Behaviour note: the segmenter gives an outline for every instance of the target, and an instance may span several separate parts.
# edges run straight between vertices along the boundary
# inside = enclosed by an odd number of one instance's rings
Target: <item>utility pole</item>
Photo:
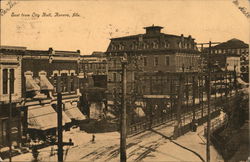
[[[58,144],[57,142],[58,148],[58,153],[57,151],[58,157],[58,162],[63,162],[63,141],[62,124],[62,102],[61,85],[61,80],[60,76],[58,77],[57,78],[57,122],[58,130],[57,128],[58,132]]]
[[[209,41],[209,43],[199,43],[196,45],[201,45],[202,49],[202,53],[203,51],[203,45],[207,44],[209,45],[207,58],[208,76],[206,77],[207,79],[206,78],[207,84],[207,96],[208,108],[207,115],[208,113],[207,118],[207,137],[206,154],[206,158],[207,162],[210,162],[210,127],[211,121],[210,106],[211,88],[210,84],[211,78],[211,58],[210,60],[211,54],[211,45],[214,44],[218,44],[221,42],[213,42]]]
[[[175,140],[178,136],[180,136],[182,132],[181,131],[182,121],[181,116],[181,112],[183,100],[183,89],[184,77],[183,75],[185,74],[180,74],[179,77],[179,81],[178,96],[177,111],[177,118],[176,123],[174,129],[174,136]]]
[[[121,121],[120,138],[120,161],[122,162],[126,162],[127,159],[126,154],[126,136],[127,132],[126,127],[127,127],[126,122],[127,122],[126,105],[126,96],[127,92],[126,88],[127,84],[126,72],[127,58],[123,58],[125,59],[121,61],[122,65],[122,99],[121,106],[122,104],[121,111]]]
[[[12,125],[11,127],[12,123],[11,125],[12,121],[12,90],[11,92],[12,88],[12,82],[14,79],[12,75],[11,77],[11,73],[9,68],[8,72],[9,74],[9,118],[8,127],[9,133],[8,131],[9,135],[8,133],[9,141],[9,161],[11,162],[12,160],[12,140],[11,136],[12,130],[11,132]]]
[[[207,141],[206,150],[207,154],[206,155],[207,162],[210,162],[210,124],[211,121],[210,117],[211,119],[210,108],[210,102],[211,88],[210,84],[211,78],[211,62],[210,58],[211,50],[211,41],[209,41],[209,45],[208,58],[208,72],[207,83],[208,87],[207,92],[208,110],[207,121]]]
[[[193,88],[192,86],[193,91],[193,95],[191,96],[193,96],[192,100],[193,98],[192,103],[193,101],[192,105],[193,103],[192,107],[193,115],[192,122],[193,120],[193,126],[195,123],[195,91],[196,87],[195,84],[196,86],[195,77],[193,73],[192,80]]]

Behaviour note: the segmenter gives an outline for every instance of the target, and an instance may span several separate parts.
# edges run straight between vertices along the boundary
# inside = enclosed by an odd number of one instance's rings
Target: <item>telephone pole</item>
[[[210,109],[212,108],[210,108],[211,86],[210,87],[211,77],[211,46],[213,44],[218,44],[221,42],[213,42],[209,41],[209,43],[199,43],[196,45],[201,45],[201,52],[204,52],[203,45],[209,45],[207,57],[207,72],[208,76],[206,77],[207,79],[206,78],[207,86],[207,97],[208,109],[207,113],[208,111],[207,120],[207,136],[206,153],[206,158],[207,162],[210,162],[210,132],[211,118]]]
[[[12,87],[13,89],[12,85],[12,81],[15,79],[13,77],[15,76],[11,76],[11,74],[10,69],[8,70],[9,76],[9,118],[8,127],[9,133],[8,131],[9,135],[8,133],[9,141],[9,161],[11,162],[12,160],[12,140],[11,136],[12,130],[11,132],[12,125],[11,127],[12,123],[11,125],[12,121]]]
[[[58,144],[57,142],[58,148],[58,153],[57,151],[58,157],[58,162],[63,162],[63,141],[62,124],[62,102],[61,85],[61,78],[59,77],[57,77],[57,118],[58,130],[57,128],[58,132]]]
[[[127,132],[126,127],[127,127],[126,122],[127,122],[126,105],[126,97],[127,89],[126,91],[127,81],[126,74],[127,58],[123,58],[125,59],[121,61],[122,65],[122,99],[121,106],[122,104],[121,111],[121,121],[120,138],[120,161],[122,162],[126,162],[127,159],[126,154],[126,136]]]
[[[208,106],[207,124],[207,143],[206,147],[207,157],[206,155],[207,162],[210,162],[210,129],[211,121],[210,106],[210,102],[211,88],[210,84],[211,78],[211,62],[210,58],[211,50],[211,41],[209,41],[209,45],[208,58],[208,75],[207,79],[208,77],[207,81],[208,87],[207,93],[208,92],[207,96]]]

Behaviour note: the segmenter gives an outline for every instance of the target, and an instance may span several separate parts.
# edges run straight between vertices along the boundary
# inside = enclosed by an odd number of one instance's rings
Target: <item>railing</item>
[[[173,124],[170,122],[176,120],[176,112],[174,112],[174,113],[163,116],[156,118],[151,119],[145,119],[142,121],[135,123],[131,124],[128,128],[128,135],[133,135],[138,134],[150,129],[151,128],[159,126],[166,123]],[[200,125],[207,121],[207,106],[205,102],[204,104],[203,111],[203,115],[200,113],[202,113],[202,109],[199,104],[197,105],[195,105],[195,114],[199,114],[199,118],[197,115],[195,116],[198,123]],[[214,130],[218,128],[224,124],[226,122],[217,119],[211,123],[211,130]],[[182,122],[184,122],[184,120],[190,120],[192,117],[192,109],[190,109],[190,111],[182,114],[181,117]],[[219,115],[220,111],[220,109],[214,106],[212,106],[211,109],[211,117],[214,118]],[[185,131],[186,133],[188,128],[189,129],[191,121],[187,122],[182,124],[184,124],[182,129],[183,129],[187,130]],[[206,129],[205,128],[204,132],[205,135]]]

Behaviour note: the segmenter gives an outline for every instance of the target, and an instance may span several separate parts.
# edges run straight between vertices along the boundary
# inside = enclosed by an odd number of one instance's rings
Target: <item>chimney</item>
[[[184,41],[184,36],[185,35],[181,34],[181,41]]]
[[[161,29],[163,29],[163,27],[159,26],[154,26],[154,23],[153,25],[148,27],[144,27],[145,30],[146,28],[146,34],[152,34],[150,35],[155,34],[160,34],[161,33]]]
[[[53,48],[51,46],[48,50],[49,54],[53,54]]]

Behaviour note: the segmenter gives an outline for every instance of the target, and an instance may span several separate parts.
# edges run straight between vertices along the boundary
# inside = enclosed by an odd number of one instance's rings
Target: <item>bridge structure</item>
[[[127,132],[128,136],[134,135],[162,124],[172,122],[175,128],[177,137],[190,130],[195,122],[200,125],[207,121],[208,111],[208,93],[210,95],[210,114],[212,118],[219,116],[221,111],[226,112],[231,110],[234,104],[234,100],[238,96],[243,85],[239,82],[238,77],[235,71],[222,71],[211,73],[211,79],[208,83],[208,77],[206,73],[192,72],[168,73],[137,73],[134,85],[135,91],[128,94],[128,103],[127,107],[128,111],[128,117]],[[210,85],[211,91],[207,93]]]

